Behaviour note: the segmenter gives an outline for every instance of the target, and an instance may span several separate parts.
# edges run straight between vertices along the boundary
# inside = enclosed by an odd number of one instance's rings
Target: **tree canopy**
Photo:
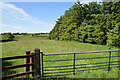
[[[12,33],[8,32],[10,33],[4,33],[0,34],[2,35],[2,41],[12,41],[15,37]]]
[[[72,40],[87,43],[100,44],[104,45],[115,46],[120,47],[120,1],[118,2],[103,2],[99,3],[95,2],[92,2],[88,4],[80,4],[80,2],[76,2],[69,10],[66,10],[64,15],[60,16],[60,17],[56,22],[55,26],[54,27],[50,32],[49,37],[49,39],[62,40]]]

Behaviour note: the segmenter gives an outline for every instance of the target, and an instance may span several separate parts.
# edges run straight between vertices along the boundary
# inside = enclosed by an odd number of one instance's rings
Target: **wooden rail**
[[[16,65],[10,66],[6,66],[2,68],[3,72],[5,70],[18,68],[23,67],[32,66],[34,64],[32,63],[25,63],[27,64]]]
[[[30,72],[27,72],[16,74],[3,77],[2,76],[2,80],[8,79],[20,76],[28,74],[33,74],[35,72],[32,71],[28,71]]]
[[[6,57],[1,58],[3,62],[4,61],[7,60],[18,59],[31,57],[35,55],[36,54],[30,54],[32,55],[28,55],[18,56]]]
[[[23,67],[27,68],[25,69],[26,71],[22,73],[15,74],[4,76],[3,75],[2,80],[4,80],[16,77],[24,75],[27,75],[29,78],[29,74],[31,74],[31,77],[33,77],[35,72],[34,71],[34,58],[35,60],[34,56],[35,58],[35,53],[30,53],[30,51],[26,51],[26,55],[18,56],[6,57],[0,58],[0,60],[4,61],[8,60],[19,59],[25,58],[25,64],[23,64],[8,66],[2,67],[2,71],[9,70],[9,69],[13,69]],[[30,71],[30,67],[31,65],[31,69]],[[40,57],[40,56],[39,55],[39,57]]]

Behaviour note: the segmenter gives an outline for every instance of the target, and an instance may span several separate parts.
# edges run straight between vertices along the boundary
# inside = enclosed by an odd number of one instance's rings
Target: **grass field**
[[[75,52],[79,52],[96,51],[100,51],[109,50],[109,47],[104,45],[100,45],[85,43],[81,43],[74,41],[60,41],[50,40],[45,37],[29,36],[16,36],[15,40],[13,41],[0,43],[1,46],[2,44],[2,57],[14,56],[23,55],[25,54],[25,51],[30,50],[28,51],[34,52],[35,47],[36,48],[40,48],[40,51],[44,53],[44,54],[55,53],[60,53]],[[110,72],[103,70],[98,70],[90,71],[92,70],[82,72],[77,70],[82,70],[77,67],[76,71],[76,75],[72,76],[68,76],[66,77],[77,78],[117,78],[118,76],[118,69],[116,68],[112,69]],[[44,60],[54,60],[65,59],[69,59],[73,58],[73,55],[62,55],[60,56],[49,56],[51,57],[46,56],[45,55]],[[87,57],[87,58],[92,57],[108,56],[108,53],[103,53],[99,54],[88,54],[76,55],[76,58],[80,58]],[[10,60],[9,62],[5,62],[4,61],[3,66],[8,65],[12,65],[23,64],[24,62],[23,58],[18,60]],[[83,63],[90,64],[88,63],[97,62],[101,62],[108,61],[108,59],[98,59],[96,60],[84,60],[80,61],[78,60],[77,59],[76,64]],[[54,65],[69,65],[74,62],[71,61],[67,62],[67,61],[63,62],[55,62]],[[11,71],[20,72],[24,72],[24,68],[18,68]],[[53,63],[49,62],[51,63],[44,63],[45,66],[53,66]],[[118,60],[118,58],[112,58],[113,62],[115,60]],[[112,50],[118,50],[118,49],[114,47]],[[115,53],[111,55],[114,56],[112,55],[117,55],[119,54]],[[53,72],[55,72],[54,70]]]

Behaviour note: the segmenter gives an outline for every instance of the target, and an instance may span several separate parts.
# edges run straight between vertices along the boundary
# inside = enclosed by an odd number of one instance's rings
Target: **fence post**
[[[40,77],[41,77],[41,73],[40,62],[40,49],[36,48],[35,51],[35,68],[34,66],[35,70],[35,76]]]
[[[31,71],[34,71],[34,60],[34,56],[32,56],[31,59],[30,58],[30,63],[32,63],[33,65],[31,67]],[[34,73],[30,75],[32,76],[30,77],[34,77]],[[29,53],[32,55],[33,55],[33,54],[34,53]]]
[[[41,56],[42,60],[41,58],[42,62],[41,60],[42,64],[42,77],[44,77],[43,68],[43,52],[41,52]]]
[[[111,54],[111,50],[109,53],[109,62],[108,67],[108,71],[110,71],[110,64]]]
[[[75,75],[75,54],[74,52],[74,56],[73,67],[73,75]]]
[[[27,57],[26,60],[26,64],[29,63],[30,63],[30,57]],[[27,66],[26,68],[26,72],[30,71],[30,66]],[[26,51],[26,55],[30,55],[30,51]],[[29,79],[29,74],[27,76]]]

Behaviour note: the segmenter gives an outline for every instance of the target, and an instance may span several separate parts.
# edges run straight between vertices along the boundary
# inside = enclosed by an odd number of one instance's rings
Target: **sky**
[[[65,13],[65,11],[72,7],[72,5],[73,5],[75,1],[71,2],[73,1],[64,2],[66,1],[60,2],[46,2],[48,1],[44,2],[31,2],[33,1],[26,2],[28,1],[24,2],[13,2],[7,1],[9,2],[0,2],[0,33],[10,32],[13,33],[19,32],[20,33],[40,33],[42,32],[47,33],[45,32],[49,33],[53,28],[55,24],[57,19]],[[91,0],[86,0],[82,1],[79,2],[83,3],[87,3],[93,1]]]

